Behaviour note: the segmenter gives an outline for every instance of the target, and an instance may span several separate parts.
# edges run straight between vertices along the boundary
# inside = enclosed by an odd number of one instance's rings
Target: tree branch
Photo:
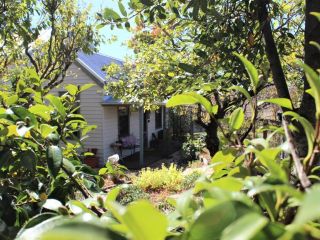
[[[270,17],[267,8],[268,0],[256,0],[255,3],[256,3],[259,21],[263,36],[265,40],[265,49],[272,73],[273,79],[274,84],[275,84],[278,95],[281,98],[287,98],[292,102],[287,84],[281,63],[277,48],[274,39],[270,23]],[[285,107],[282,111],[286,111]]]
[[[311,183],[307,176],[299,157],[297,152],[293,137],[288,127],[288,123],[286,119],[284,117],[283,119],[283,125],[285,132],[286,137],[288,142],[289,148],[289,150],[291,154],[298,176],[300,182],[302,187],[305,189],[311,186]]]

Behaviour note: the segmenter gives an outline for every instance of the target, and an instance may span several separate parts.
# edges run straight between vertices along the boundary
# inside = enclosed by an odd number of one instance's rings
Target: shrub
[[[118,200],[120,204],[125,205],[126,205],[134,201],[144,199],[149,199],[149,194],[145,193],[142,188],[139,187],[131,184],[132,185],[125,185],[120,191],[118,196],[117,197],[117,202]]]
[[[181,184],[183,180],[183,178],[182,171],[178,169],[176,165],[172,164],[171,164],[169,168],[163,165],[160,169],[154,169],[154,170],[149,168],[145,169],[143,169],[137,177],[133,179],[133,183],[143,189],[148,190],[157,190],[164,189],[164,188],[170,191],[177,191],[181,190]]]
[[[195,171],[191,172],[192,173],[185,175],[181,185],[182,189],[189,189],[193,187],[194,187],[196,181],[201,175],[202,174],[198,171]]]
[[[105,175],[109,177],[113,182],[119,182],[121,178],[125,177],[125,171],[129,170],[124,166],[120,164],[116,163],[107,162],[105,165],[105,167],[100,169],[99,171],[99,175]]]
[[[196,159],[199,152],[205,147],[206,147],[205,138],[206,134],[204,133],[196,133],[192,135],[188,134],[187,135],[186,141],[183,143],[182,147],[183,155],[184,155],[186,159],[194,160]]]

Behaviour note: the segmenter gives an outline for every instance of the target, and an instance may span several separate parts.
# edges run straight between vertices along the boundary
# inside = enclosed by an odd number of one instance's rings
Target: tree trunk
[[[274,83],[277,91],[278,97],[282,98],[286,98],[291,100],[288,88],[283,70],[280,60],[277,48],[275,43],[270,24],[270,18],[268,15],[267,5],[269,1],[267,0],[257,0],[256,3],[258,16],[260,25],[262,29],[262,33],[265,41],[265,49],[268,60],[269,61]],[[282,109],[285,110],[287,109]]]
[[[211,156],[212,156],[217,152],[219,151],[219,146],[220,142],[218,136],[218,126],[215,120],[211,119],[210,124],[209,122],[205,129],[206,131],[206,144]]]
[[[306,12],[305,35],[305,63],[311,67],[312,69],[316,70],[320,68],[320,53],[318,49],[310,44],[311,40],[320,44],[320,23],[315,16],[311,16],[310,12],[320,12],[320,5],[319,0],[306,0]],[[304,83],[304,92],[303,94],[300,108],[299,113],[310,121],[315,126],[315,103],[313,98],[307,93],[305,91],[309,89],[310,87],[308,83],[305,78]]]
[[[305,40],[305,63],[315,70],[320,69],[320,53],[318,49],[310,44],[311,40],[315,42],[320,43],[320,23],[317,18],[311,15],[310,12],[320,12],[320,5],[319,0],[306,0],[306,7]],[[307,119],[315,126],[315,104],[314,100],[310,94],[304,92],[310,88],[305,76],[304,78],[304,91],[302,97],[299,113],[301,115]],[[296,134],[296,138],[297,146],[300,157],[306,156],[308,147],[305,134],[302,127],[300,125],[300,133]]]

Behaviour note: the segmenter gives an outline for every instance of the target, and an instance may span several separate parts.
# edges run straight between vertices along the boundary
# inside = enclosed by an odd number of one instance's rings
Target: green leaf
[[[300,63],[300,65],[304,70],[306,74],[307,80],[311,88],[312,94],[310,94],[314,97],[316,108],[316,118],[319,119],[320,119],[320,79],[319,74],[306,64]]]
[[[305,156],[305,161],[307,161],[311,156],[313,152],[314,142],[315,135],[315,131],[311,123],[305,118],[296,113],[291,111],[288,111],[283,114],[285,116],[292,116],[293,118],[293,120],[295,120],[299,121],[302,126],[303,126],[306,136],[308,144],[308,152],[306,158]],[[306,162],[303,163],[306,164]]]
[[[48,135],[56,131],[57,127],[58,126],[53,126],[46,124],[41,124],[40,127],[41,136],[44,138],[48,137]]]
[[[26,224],[23,228],[24,229],[26,229],[31,228],[41,223],[42,222],[58,215],[54,214],[56,213],[47,212],[46,213],[42,213],[31,218]]]
[[[73,174],[76,170],[75,167],[72,162],[65,158],[63,158],[62,164],[63,166],[68,172]]]
[[[195,193],[205,190],[208,190],[215,187],[220,188],[227,191],[237,192],[241,190],[243,187],[243,181],[237,178],[231,177],[225,177],[215,180],[210,183],[204,182],[200,182],[196,183],[194,190]]]
[[[309,222],[314,221],[318,219],[320,219],[320,210],[319,206],[320,192],[320,185],[318,184],[312,187],[305,195],[300,207],[299,208],[296,216],[293,222],[293,227],[301,227]]]
[[[51,111],[50,107],[49,107],[45,105],[40,104],[36,104],[36,105],[30,107],[29,110],[29,111],[35,115],[40,117],[44,119],[46,121],[50,121],[50,111]]]
[[[254,65],[243,56],[239,54],[235,53],[235,57],[236,56],[241,60],[245,67],[247,72],[249,75],[252,86],[255,93],[257,92],[257,89],[259,85],[259,78],[257,69],[254,66]]]
[[[320,50],[320,44],[314,41],[310,41],[310,45],[312,45],[318,49],[319,52]]]
[[[301,200],[303,196],[303,195],[301,192],[294,188],[289,185],[283,184],[274,185],[268,184],[262,184],[264,185],[255,186],[249,190],[247,194],[249,197],[253,197],[253,196],[261,193],[268,192],[279,191],[279,192],[287,194],[299,200]]]
[[[47,149],[47,162],[49,171],[52,176],[55,177],[57,176],[60,170],[62,164],[63,158],[62,151],[60,147],[56,146],[49,146]]]
[[[212,105],[211,112],[213,115],[214,115],[218,113],[219,107],[218,105],[214,105],[213,107]]]
[[[225,228],[237,219],[237,212],[240,208],[237,209],[235,204],[231,201],[227,201],[216,205],[210,208],[205,210],[195,221],[190,228],[190,230],[186,239],[191,240],[200,240],[205,239],[216,240],[220,239],[221,235]]]
[[[31,228],[25,229],[24,228],[20,230],[16,237],[17,240],[24,240],[41,239],[40,236],[49,229],[51,229],[58,225],[60,225],[67,221],[67,220],[60,216],[56,216],[58,217],[54,217],[50,218]]]
[[[180,63],[179,62],[178,67],[185,71],[189,73],[195,73],[196,71],[196,67],[193,65],[188,64],[184,63]]]
[[[87,90],[94,86],[96,86],[96,84],[94,84],[88,83],[90,84],[85,84],[80,87],[80,91],[78,92],[82,92]]]
[[[141,3],[147,6],[153,6],[153,4],[154,4],[152,0],[139,0]]]
[[[53,211],[58,212],[58,209],[61,207],[63,207],[63,204],[59,201],[55,199],[47,199],[43,206],[42,207],[49,210]]]
[[[27,124],[27,127],[37,126],[38,124],[38,122],[34,114],[33,114],[23,107],[18,106],[14,106],[10,108],[14,113],[15,115],[19,117],[19,119]]]
[[[120,11],[123,16],[127,16],[127,12],[124,6],[121,1],[118,1],[118,6]]]
[[[27,151],[23,151],[19,154],[20,156],[21,165],[27,169],[31,171],[34,171],[36,169],[37,157],[37,156],[33,150],[25,150]]]
[[[69,207],[71,212],[76,215],[84,213],[94,214],[85,206],[85,204],[79,201],[75,200],[71,200],[65,205]]]
[[[275,222],[277,217],[277,211],[276,200],[277,200],[272,192],[263,192],[258,195],[259,202],[261,207],[262,208],[266,209],[267,213],[268,213],[270,218],[272,222]]]
[[[242,87],[240,86],[233,86],[228,89],[230,90],[236,90],[240,92],[250,101],[251,101],[251,97],[248,91]]]
[[[123,216],[123,220],[125,224],[133,235],[133,239],[138,240],[163,240],[167,235],[167,230],[168,224],[167,219],[164,214],[163,214],[156,209],[154,207],[152,204],[146,201],[137,201],[128,206]]]
[[[130,28],[130,23],[129,22],[125,22],[125,27],[129,32]]]
[[[240,107],[233,111],[229,119],[229,125],[232,130],[238,130],[242,127],[244,120],[244,113],[242,108]]]
[[[49,240],[75,240],[73,239],[80,240],[86,240],[90,239],[95,240],[126,240],[126,238],[117,233],[114,232],[107,228],[97,224],[99,220],[95,218],[91,218],[88,223],[88,215],[84,215],[81,217],[85,220],[77,220],[78,218],[73,221],[68,222],[70,223],[61,224],[52,228],[50,228],[39,236],[40,237],[30,239],[30,240],[34,239]]]
[[[12,95],[12,96],[5,98],[4,97],[4,102],[8,107],[14,104],[18,101],[19,98],[18,95]]]
[[[311,15],[315,16],[318,20],[319,22],[320,20],[320,13],[318,12],[310,12]]]
[[[66,117],[66,112],[62,102],[60,98],[50,94],[45,97],[49,100],[49,101],[51,105],[55,108],[60,115],[64,118]]]
[[[213,156],[211,161],[212,163],[223,162],[231,163],[234,159],[235,161],[236,156],[235,156],[233,151],[226,149],[219,151]]]
[[[78,91],[78,87],[77,86],[72,84],[67,84],[69,85],[65,86],[65,88],[69,93],[70,95],[74,96],[76,95]]]
[[[221,240],[249,240],[251,239],[263,229],[268,223],[268,219],[265,217],[253,212],[254,213],[249,213],[236,220],[235,222],[230,225],[224,230],[222,235]]]
[[[191,189],[180,194],[178,198],[174,200],[175,201],[174,204],[176,207],[176,209],[181,216],[186,219],[193,215],[194,213],[194,209],[192,209],[192,203],[194,202],[193,197],[193,191],[192,193]],[[174,201],[172,199],[171,202],[173,202]]]
[[[273,177],[280,180],[285,183],[287,183],[288,179],[286,172],[282,169],[279,163],[277,163],[277,157],[281,151],[282,150],[278,148],[274,148],[272,149],[264,149],[261,151],[255,151],[255,153],[257,156],[259,160],[264,166],[268,168],[270,172]]]
[[[290,100],[285,98],[271,98],[273,99],[268,99],[259,101],[258,104],[267,103],[272,103],[277,105],[281,107],[283,107],[287,109],[293,110],[293,108],[292,104]]]
[[[112,189],[112,190],[108,192],[106,199],[106,202],[111,201],[116,201],[117,197],[119,194],[121,190],[121,186],[120,188],[119,186]]]
[[[185,105],[200,104],[204,107],[209,114],[212,113],[212,106],[210,102],[204,97],[196,93],[192,92],[188,93],[186,93],[174,96],[169,99],[166,105],[168,107],[173,107],[181,105]]]
[[[104,11],[103,15],[105,19],[112,20],[112,21],[116,21],[120,19],[121,19],[120,15],[112,9],[110,8],[105,8]]]

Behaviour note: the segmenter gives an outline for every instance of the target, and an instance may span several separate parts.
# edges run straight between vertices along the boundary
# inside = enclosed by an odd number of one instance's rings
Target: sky
[[[126,57],[124,56],[128,56],[132,55],[132,51],[125,46],[124,43],[127,40],[131,38],[131,33],[125,29],[121,30],[122,29],[116,29],[112,30],[111,31],[109,26],[107,26],[101,29],[100,30],[100,34],[102,34],[105,40],[109,39],[113,35],[117,36],[117,41],[112,43],[108,43],[107,41],[100,46],[100,53],[102,53],[122,60]],[[119,12],[118,7],[117,0],[86,0],[84,4],[91,4],[92,6],[92,10],[91,8],[92,15],[97,12],[102,12],[102,10],[106,7],[111,8],[118,12]],[[123,4],[125,5],[128,0],[122,0]]]

